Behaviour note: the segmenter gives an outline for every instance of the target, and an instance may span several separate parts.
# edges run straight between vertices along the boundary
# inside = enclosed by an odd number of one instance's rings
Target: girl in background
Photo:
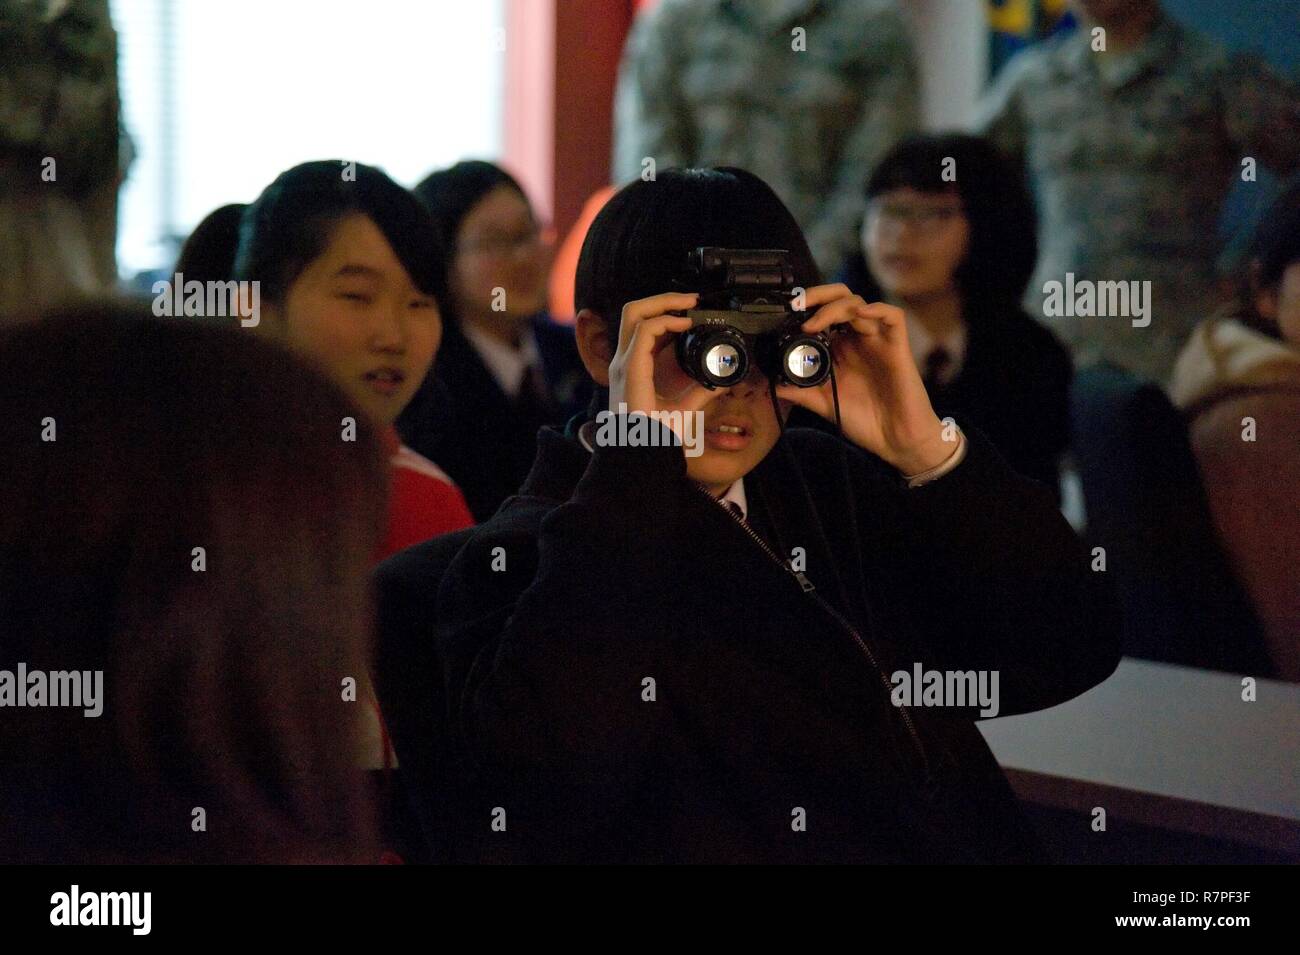
[[[390,463],[391,489],[386,534],[375,555],[378,560],[425,540],[470,526],[474,522],[459,490],[439,467],[400,442],[394,423],[425,378],[440,344],[446,291],[442,247],[427,210],[409,193],[376,168],[334,160],[303,163],[281,174],[245,212],[234,277],[260,281],[261,318],[258,330],[285,343],[335,380],[381,437]],[[372,772],[382,802],[386,842],[406,858],[422,858],[423,852],[388,731],[367,671],[357,690],[368,718],[366,738],[356,756],[356,765]]]
[[[441,246],[427,213],[413,196],[376,168],[337,161],[304,162],[281,174],[245,213],[235,265],[235,278],[260,281],[261,318],[258,329],[280,339],[332,377],[379,430],[393,469],[388,529],[379,554],[382,558],[413,544],[473,523],[460,491],[437,465],[402,444],[394,424],[431,367],[442,336],[442,313],[445,293]]]
[[[185,281],[227,281],[232,277],[234,260],[238,245],[240,224],[247,204],[233,203],[216,208],[197,224],[184,243],[173,271],[182,275]]]
[[[904,309],[910,347],[937,414],[983,430],[1016,471],[1058,490],[1058,459],[1069,441],[1068,398],[1073,369],[1067,352],[1050,331],[1030,317],[1019,304],[1038,255],[1032,202],[1019,176],[987,141],[970,135],[918,135],[893,148],[869,177],[861,253],[849,261],[841,280],[868,301],[882,298]]]
[[[1300,682],[1300,589],[1296,582],[1296,568],[1300,561],[1300,522],[1297,518],[1297,490],[1300,486],[1300,186],[1293,186],[1277,199],[1257,228],[1251,265],[1243,282],[1237,305],[1206,320],[1193,333],[1176,364],[1170,391],[1174,402],[1183,410],[1217,530],[1253,603],[1279,677]]]
[[[547,295],[547,257],[535,216],[520,184],[491,162],[467,161],[429,175],[414,191],[431,211],[447,252],[445,284],[451,299],[439,361],[398,423],[410,446],[439,462],[464,491],[476,520],[484,520],[523,483],[535,456],[538,428],[549,425],[561,426],[588,403],[590,388],[576,351],[572,327],[553,323],[545,314]]]

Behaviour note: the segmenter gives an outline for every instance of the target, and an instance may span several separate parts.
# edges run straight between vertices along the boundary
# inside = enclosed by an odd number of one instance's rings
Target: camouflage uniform
[[[640,177],[644,157],[653,158],[657,167],[732,165],[750,170],[772,186],[804,228],[819,266],[829,274],[856,248],[866,178],[883,153],[918,125],[919,80],[909,37],[892,0],[663,0],[634,24],[621,65],[615,101],[614,180],[622,183]],[[802,28],[806,49],[797,53],[795,28]]]
[[[116,41],[106,0],[0,0],[0,316],[56,304],[72,297],[107,292],[116,281],[115,258],[117,191],[122,175]],[[54,160],[52,182],[43,178],[47,157]]]
[[[1134,327],[1129,317],[1044,317],[1044,321],[1072,348],[1077,366],[1106,360],[1163,383],[1194,325],[1217,301],[1214,265],[1219,243],[1217,233],[1223,202],[1246,157],[1285,174],[1300,161],[1300,97],[1296,88],[1252,58],[1229,54],[1163,15],[1141,45],[1130,51],[1092,51],[1090,27],[1021,53],[1006,66],[981,107],[978,127],[1026,163],[1039,200],[1041,254],[1025,303],[1041,315],[1046,281],[1065,281],[1067,271],[1090,281],[1150,280],[1153,300],[1149,327]]]

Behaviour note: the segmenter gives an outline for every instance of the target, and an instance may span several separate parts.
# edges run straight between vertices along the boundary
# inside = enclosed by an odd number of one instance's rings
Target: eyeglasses
[[[873,200],[867,206],[867,223],[889,223],[914,226],[919,233],[932,234],[938,231],[952,219],[964,213],[960,205],[933,206],[912,204],[894,201]]]
[[[532,250],[540,240],[540,229],[535,225],[527,231],[511,235],[496,233],[488,233],[471,241],[458,243],[457,252],[474,253],[503,258],[521,250]]]

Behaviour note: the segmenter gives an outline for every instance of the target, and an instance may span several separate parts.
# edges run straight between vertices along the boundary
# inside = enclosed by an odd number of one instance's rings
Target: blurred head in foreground
[[[354,441],[341,440],[341,419],[355,413],[338,388],[270,343],[239,331],[139,317],[120,305],[87,306],[0,334],[0,443],[6,457],[0,532],[0,749],[7,754],[0,780],[0,861],[364,862],[374,858],[371,807],[350,762],[359,713],[342,688],[365,673],[369,638],[368,571],[382,521],[383,462],[375,436],[362,424]]]

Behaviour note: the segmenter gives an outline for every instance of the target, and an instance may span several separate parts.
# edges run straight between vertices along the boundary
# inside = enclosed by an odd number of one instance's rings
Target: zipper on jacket
[[[794,570],[788,561],[783,561],[759,535],[740,516],[721,504],[707,490],[692,481],[693,486],[714,505],[730,517],[762,550],[770,559],[795,578],[804,593],[810,595],[814,601],[831,615],[841,627],[848,632],[879,678],[892,707],[892,685],[873,652],[855,627],[831,604],[817,592],[815,586],[803,572]],[[928,796],[932,795],[935,786],[927,753],[906,705],[900,705],[896,707],[921,761],[923,776],[922,792]]]

